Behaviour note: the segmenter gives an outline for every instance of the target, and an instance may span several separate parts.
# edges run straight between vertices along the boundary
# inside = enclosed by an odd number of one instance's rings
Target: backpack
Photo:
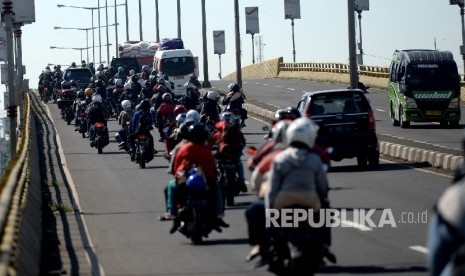
[[[149,112],[142,112],[138,119],[138,121],[136,125],[135,132],[136,133],[142,132],[149,131],[151,126],[151,116]]]

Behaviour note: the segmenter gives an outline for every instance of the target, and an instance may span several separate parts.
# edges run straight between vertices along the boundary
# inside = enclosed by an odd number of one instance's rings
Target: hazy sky
[[[418,48],[434,49],[434,39],[436,38],[437,48],[452,51],[458,64],[459,70],[463,72],[463,62],[458,51],[462,41],[459,10],[458,6],[451,6],[447,0],[370,0],[370,10],[362,13],[363,48],[365,52],[364,63],[370,65],[388,66],[390,57],[395,49]],[[91,28],[91,11],[68,8],[57,8],[57,4],[93,7],[97,7],[97,0],[35,0],[36,22],[23,28],[23,59],[27,73],[25,77],[31,79],[31,87],[36,87],[39,74],[48,63],[61,64],[80,63],[80,50],[51,50],[49,46],[70,47],[86,47],[86,32],[75,30],[53,30],[54,26],[78,28]],[[296,62],[335,62],[348,63],[348,54],[347,0],[300,0],[301,19],[295,20]],[[260,34],[265,45],[263,49],[263,59],[266,60],[282,56],[285,62],[292,62],[291,21],[284,19],[284,0],[239,0],[240,21],[242,53],[242,66],[252,64],[251,36],[245,33],[245,7],[259,6]],[[213,30],[226,30],[226,54],[222,55],[222,72],[224,76],[235,70],[234,9],[234,0],[206,0],[209,78],[213,80],[218,79],[219,68],[218,55],[213,54]],[[200,57],[200,78],[203,78],[201,18],[201,0],[181,0],[182,26],[182,37],[186,48],[190,48],[194,54]],[[160,38],[177,36],[177,27],[176,0],[159,0],[160,21]],[[143,11],[143,40],[155,41],[155,0],[141,0]],[[128,0],[129,12],[129,40],[139,40],[138,0]],[[118,11],[118,34],[120,42],[126,39],[125,16],[124,6],[119,6]],[[115,28],[109,27],[110,57],[115,55]],[[109,8],[109,24],[114,23],[114,8]],[[106,28],[102,28],[102,44],[106,43]],[[105,9],[101,9],[101,25],[105,23]],[[102,47],[102,60],[106,60],[106,47]],[[94,16],[94,26],[98,26],[96,10]],[[100,60],[98,48],[96,48],[96,61]],[[89,45],[92,46],[91,32],[89,32]],[[107,0],[109,5],[114,5],[115,0]],[[98,46],[98,34],[97,29],[95,40]],[[105,6],[105,0],[100,0],[100,5]],[[125,0],[116,0],[119,5]],[[86,60],[86,50],[82,55]],[[89,59],[92,60],[92,48]]]

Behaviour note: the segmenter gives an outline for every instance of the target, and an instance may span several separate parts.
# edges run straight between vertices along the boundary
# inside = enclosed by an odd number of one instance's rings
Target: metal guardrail
[[[23,112],[24,124],[20,141],[19,141],[15,158],[11,160],[0,183],[0,275],[8,275],[15,274],[19,248],[19,233],[22,220],[23,211],[25,207],[27,196],[27,192],[29,188],[29,154],[31,143],[31,137],[30,133],[31,123],[31,116],[30,99],[28,93],[25,93],[24,99]]]
[[[349,65],[341,63],[280,63],[280,71],[300,71],[323,72],[330,73],[349,74]],[[359,65],[358,70],[359,74],[374,77],[383,78],[387,78],[389,75],[389,67],[381,67],[375,66]]]

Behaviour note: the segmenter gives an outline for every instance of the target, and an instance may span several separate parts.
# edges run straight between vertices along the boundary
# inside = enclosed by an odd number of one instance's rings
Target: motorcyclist
[[[230,112],[223,112],[221,115],[221,120],[215,124],[215,131],[209,139],[208,144],[212,148],[216,148],[217,152],[216,157],[221,164],[224,158],[232,158],[235,162],[236,167],[239,180],[239,189],[243,192],[247,192],[247,187],[245,183],[244,170],[241,159],[243,149],[246,144],[245,138],[239,126],[236,122],[236,119],[234,114]]]
[[[95,75],[95,70],[94,63],[93,62],[89,62],[88,67],[91,71],[92,75]]]
[[[164,93],[162,96],[162,100],[163,102],[157,110],[156,113],[157,127],[160,135],[160,139],[159,142],[163,142],[165,137],[165,134],[163,130],[165,126],[167,126],[168,121],[172,121],[173,122],[175,118],[174,111],[174,110],[176,106],[173,102],[173,101],[172,97],[170,93]]]
[[[158,83],[158,75],[156,70],[153,70],[150,75],[149,78],[150,84],[153,89]]]
[[[226,106],[231,111],[235,113],[233,110],[237,110],[239,113],[241,117],[241,123],[242,127],[245,127],[245,121],[247,118],[247,112],[242,106],[245,102],[245,95],[243,94],[243,90],[241,86],[239,84],[235,83],[231,83],[228,87],[229,91],[230,91],[224,99],[222,104]]]
[[[145,99],[149,100],[153,97],[154,91],[153,93],[153,89],[150,85],[150,81],[148,80],[147,79],[144,83],[144,87],[143,87],[139,96],[140,101],[141,100]]]
[[[201,122],[205,123],[208,118],[213,124],[214,124],[219,121],[219,115],[221,111],[221,109],[219,106],[218,102],[220,97],[218,92],[216,91],[209,91],[205,94],[207,95],[207,99],[203,104],[200,112],[201,118]]]
[[[86,68],[87,66],[86,61],[84,60],[81,61],[81,66],[82,68]]]
[[[93,147],[94,145],[94,135],[92,125],[93,127],[95,123],[100,122],[107,126],[107,121],[106,123],[104,108],[102,102],[102,98],[100,94],[95,93],[92,97],[92,102],[88,109],[86,113],[86,116],[88,120],[89,136],[90,142],[91,140],[90,146]],[[106,127],[106,132],[108,132],[108,130]]]
[[[195,109],[196,111],[199,106],[200,102],[200,93],[198,88],[194,86],[190,85],[189,86],[186,90],[186,94],[182,97],[181,102],[186,108],[188,110]]]
[[[265,195],[269,190],[269,172],[272,162],[276,155],[287,147],[287,144],[285,138],[286,131],[290,123],[290,121],[283,120],[276,123],[272,129],[272,134],[270,138],[273,142],[274,147],[263,156],[262,157],[253,168],[250,182],[251,190],[257,192],[258,200],[252,203],[246,210],[245,215],[247,220],[249,237],[249,243],[253,248],[245,260],[250,261],[260,254],[261,254],[264,262],[267,257],[267,246],[269,246],[269,239],[266,233],[265,226],[266,226],[265,215],[265,204],[264,199]]]
[[[170,91],[174,90],[174,83],[169,80],[169,76],[167,74],[163,74],[162,78],[165,80],[165,84],[166,88]]]
[[[291,123],[286,131],[286,141],[290,146],[276,155],[271,166],[269,174],[270,188],[266,195],[267,200],[266,207],[280,210],[284,208],[291,208],[296,206],[307,209],[313,209],[317,217],[320,208],[329,208],[328,194],[329,186],[323,162],[318,154],[312,150],[314,145],[319,127],[310,118],[298,118]],[[335,257],[328,251],[331,244],[330,227],[322,227],[319,231],[324,253],[330,260],[335,261]]]
[[[152,128],[152,122],[150,114],[150,102],[147,100],[143,100],[139,105],[139,110],[136,111],[133,116],[130,125],[130,133],[129,138],[131,150],[131,160],[135,160],[135,139],[138,134],[142,134],[146,135],[149,139],[149,145],[147,151],[147,156],[151,157],[147,161],[152,160],[154,155],[156,151],[154,148],[154,144],[153,137],[150,132]]]
[[[207,134],[204,127],[200,124],[195,124],[188,127],[188,142],[180,147],[174,158],[174,169],[176,182],[172,185],[170,185],[168,189],[172,206],[176,205],[176,185],[182,185],[185,173],[194,167],[200,168],[204,174],[208,188],[208,200],[211,207],[209,210],[215,211],[211,213],[212,218],[212,228],[220,232],[221,232],[221,227],[229,227],[229,225],[223,221],[224,211],[221,193],[221,188],[220,188],[216,178],[216,166],[214,157],[209,147],[205,145],[205,141],[207,138]],[[170,233],[174,233],[180,226],[180,221],[175,218],[172,228],[170,229]],[[172,213],[173,217],[177,215],[176,208],[173,207]]]
[[[193,73],[192,72],[189,76],[189,79],[188,84],[190,84],[195,87],[197,87],[199,90],[202,86],[201,83],[199,81],[197,76]]]
[[[121,103],[123,110],[119,115],[118,118],[118,123],[121,127],[121,128],[118,132],[118,136],[119,148],[128,150],[127,145],[128,145],[127,141],[129,126],[132,118],[134,114],[134,110],[132,108],[132,103],[128,100],[123,100]]]
[[[121,67],[118,67],[117,71],[113,77],[111,79],[109,83],[114,84],[116,84],[116,80],[119,79],[121,79],[124,83],[127,79],[127,76],[125,72],[123,67],[119,66]]]
[[[149,66],[145,65],[143,65],[141,69],[141,72],[140,76],[142,80],[147,81],[149,80],[149,77],[151,73]]]

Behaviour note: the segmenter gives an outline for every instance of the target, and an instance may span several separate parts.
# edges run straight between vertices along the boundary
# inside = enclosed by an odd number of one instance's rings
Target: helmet
[[[89,62],[88,66],[91,67],[95,66],[94,65],[94,63],[93,62]]]
[[[186,108],[182,105],[176,105],[174,109],[174,113],[176,117],[178,114],[185,113],[187,112]]]
[[[161,78],[158,79],[158,84],[160,85],[164,85],[165,83],[165,79]]]
[[[215,101],[219,99],[220,96],[218,92],[216,91],[208,91],[207,94],[207,98],[212,100],[216,100]]]
[[[208,134],[205,128],[202,124],[193,124],[188,127],[188,132],[187,139],[194,143],[203,143],[207,140],[208,136]]]
[[[118,69],[118,73],[124,73],[124,68],[122,67],[118,67],[117,71]]]
[[[62,89],[70,89],[71,87],[70,83],[67,81],[62,81],[61,84]]]
[[[200,119],[200,114],[195,110],[189,110],[186,114],[186,122],[191,122],[198,123]]]
[[[71,67],[76,67],[76,63],[74,62],[72,62],[71,65]]]
[[[100,103],[102,102],[102,98],[101,95],[97,94],[94,94],[92,97],[92,102],[94,103],[98,102]]]
[[[83,91],[81,90],[80,89],[77,93],[77,97],[82,100],[86,99],[85,98],[85,95]]]
[[[317,136],[318,129],[319,129],[318,125],[314,123],[311,119],[305,117],[303,118],[299,118],[293,121],[289,126],[286,131],[286,140],[289,145],[293,143],[299,142],[304,144],[310,148],[313,148],[315,140]]]
[[[220,120],[225,121],[228,126],[234,125],[236,122],[236,117],[232,112],[228,112],[228,111],[220,114]]]
[[[162,100],[165,101],[171,101],[172,99],[172,97],[170,93],[164,93],[162,96]]]
[[[119,78],[114,80],[116,86],[118,87],[122,87],[123,85],[123,80]]]
[[[129,73],[130,76],[135,75],[135,70],[130,70]]]
[[[86,88],[84,92],[85,95],[87,96],[91,96],[94,92],[92,88]]]
[[[290,106],[284,109],[278,109],[275,114],[274,116],[277,121],[284,120],[293,120],[301,117],[301,115],[298,109],[294,107],[290,107]]]
[[[278,122],[272,127],[271,132],[271,139],[272,139],[277,143],[281,143],[285,144],[286,142],[286,131],[289,125],[290,125],[289,121],[283,120]]]
[[[77,87],[77,82],[74,80],[70,80],[70,82],[69,82],[72,88],[73,87]]]
[[[200,174],[195,170],[191,170],[191,174],[188,178],[186,182],[188,189],[192,191],[201,191],[205,190],[206,186],[206,182],[203,176]]]
[[[143,65],[141,69],[141,72],[148,71],[149,69],[149,67],[147,65]]]
[[[296,107],[292,107],[290,106],[285,109],[286,113],[286,115],[293,118],[294,119],[300,118],[301,116],[300,112]]]
[[[96,87],[103,87],[103,81],[99,79],[98,79],[94,81],[96,82],[95,83]]]
[[[238,84],[236,83],[232,83],[228,85],[229,92],[230,91],[238,92],[241,88],[242,87]]]
[[[197,78],[197,76],[193,73],[192,72],[189,76],[190,79],[192,80],[196,80]]]
[[[163,80],[164,78],[167,82],[169,80],[169,76],[167,74],[163,74]]]
[[[181,113],[176,116],[176,121],[178,126],[185,122],[186,120],[186,113]]]
[[[47,65],[45,68],[45,70],[50,70],[50,67]]]
[[[57,64],[59,65],[56,65],[56,68],[59,69],[61,68],[61,65]]]
[[[149,87],[151,83],[149,82],[151,81],[147,80],[144,82],[145,86]]]
[[[101,73],[102,72],[98,71],[96,73],[95,71],[95,76],[96,78],[100,77]]]
[[[47,69],[43,72],[48,75],[49,74],[51,73],[51,70],[49,69]]]
[[[123,100],[121,103],[122,108],[125,110],[130,109],[132,106],[132,104],[130,100]]]
[[[142,102],[141,100],[140,106],[139,104],[140,109],[146,112],[148,112],[150,110],[151,106],[150,102],[147,100],[143,100]]]

